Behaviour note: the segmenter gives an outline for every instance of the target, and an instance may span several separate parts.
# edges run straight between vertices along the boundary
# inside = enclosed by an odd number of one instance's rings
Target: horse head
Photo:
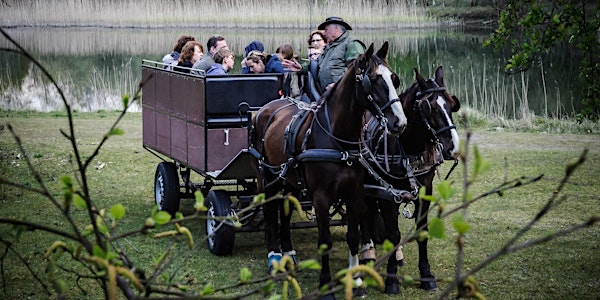
[[[435,70],[435,77],[426,80],[420,74],[417,69],[414,69],[416,80],[414,95],[414,101],[403,101],[404,109],[411,112],[412,116],[416,122],[421,122],[431,141],[435,142],[442,152],[444,159],[449,160],[455,158],[457,154],[459,145],[459,138],[452,117],[452,113],[458,111],[460,107],[460,103],[457,97],[449,93],[444,84],[442,65]]]
[[[400,84],[398,76],[391,69],[387,63],[386,59],[389,45],[387,40],[378,51],[374,55],[374,47],[372,43],[367,51],[356,59],[354,63],[356,82],[356,99],[366,99],[365,107],[376,117],[382,127],[387,129],[390,133],[398,135],[406,128],[407,120],[401,103],[397,95],[396,90]]]

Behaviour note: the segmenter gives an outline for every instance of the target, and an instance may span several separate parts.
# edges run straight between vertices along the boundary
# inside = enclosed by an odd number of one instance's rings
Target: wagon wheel
[[[206,223],[207,242],[210,253],[220,256],[231,254],[234,245],[235,235],[234,228],[226,224],[219,226],[222,223],[214,218],[225,217],[231,215],[232,206],[232,202],[228,193],[223,190],[213,190],[209,192],[207,197],[208,207]]]
[[[179,210],[180,200],[180,195],[179,178],[175,164],[168,162],[162,162],[158,164],[155,175],[154,189],[155,191],[155,201],[159,210],[163,210],[169,213],[173,216]]]

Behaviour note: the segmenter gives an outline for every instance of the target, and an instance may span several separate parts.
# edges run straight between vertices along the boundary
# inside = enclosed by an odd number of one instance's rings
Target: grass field
[[[471,228],[466,237],[466,270],[470,269],[496,250],[536,214],[555,189],[564,173],[566,163],[577,157],[585,147],[590,149],[587,161],[574,175],[564,192],[567,199],[524,236],[523,241],[547,235],[600,214],[600,136],[588,134],[558,134],[534,132],[504,132],[478,127],[474,131],[472,143],[478,145],[483,155],[491,164],[491,169],[472,184],[471,193],[477,195],[498,185],[506,179],[544,174],[544,179],[535,184],[506,192],[502,197],[492,196],[475,203],[466,216]],[[600,293],[600,230],[597,225],[535,247],[524,250],[498,260],[475,276],[481,291],[489,299],[596,299]],[[94,200],[99,209],[109,208],[118,202],[126,207],[126,218],[118,223],[118,232],[141,228],[153,205],[153,184],[155,168],[159,160],[142,148],[141,114],[128,114],[119,127],[126,131],[124,135],[111,137],[89,171]],[[60,177],[72,173],[69,161],[69,146],[58,130],[68,126],[65,114],[0,112],[3,127],[0,131],[0,175],[30,187],[37,187],[6,126],[9,122],[22,140],[28,155],[54,195],[61,196]],[[197,293],[209,282],[217,287],[233,284],[238,280],[240,267],[248,267],[256,279],[265,275],[266,255],[262,233],[241,233],[236,235],[236,244],[232,256],[218,257],[209,254],[204,240],[204,225],[200,220],[184,224],[194,232],[195,244],[191,252],[183,242],[170,271],[178,281],[184,281]],[[68,226],[48,201],[21,189],[0,185],[0,218],[20,218],[63,229]],[[31,276],[22,263],[9,253],[5,254],[5,244],[0,244],[0,253],[8,257],[3,261],[1,299],[52,299]],[[76,113],[75,121],[77,140],[84,155],[89,155],[117,115],[111,112]],[[453,277],[456,258],[455,233],[447,220],[448,238],[430,240],[430,258],[433,274],[442,279]],[[38,275],[45,280],[43,253],[57,238],[41,232],[27,232],[22,235],[16,248]],[[168,239],[157,240],[144,236],[135,236],[128,239],[122,246],[141,269],[152,269],[155,260],[170,244]],[[293,239],[300,259],[312,258],[316,253],[316,229],[295,230]],[[347,266],[344,227],[334,227],[333,273]],[[413,284],[403,283],[401,298],[406,299],[435,299],[447,284],[441,281],[439,292],[423,292]],[[405,246],[406,265],[399,270],[400,275],[418,276],[416,243]],[[316,289],[318,273],[303,270],[297,277],[305,293]],[[71,273],[63,272],[71,285],[69,294],[72,299],[102,297],[96,294],[82,295]],[[0,237],[5,241],[13,241],[11,226],[0,224]],[[459,166],[450,178],[456,188],[461,187],[463,171]],[[181,211],[186,215],[193,213],[192,202],[184,199]],[[86,217],[81,210],[74,210],[73,215],[83,228]],[[391,299],[372,288],[368,299]],[[412,222],[402,219],[399,224],[403,230],[410,229]],[[78,283],[91,291],[90,282],[82,278]],[[458,206],[461,198],[457,194],[448,206]],[[441,173],[446,175],[451,163],[442,165]],[[458,128],[463,139],[465,128]]]

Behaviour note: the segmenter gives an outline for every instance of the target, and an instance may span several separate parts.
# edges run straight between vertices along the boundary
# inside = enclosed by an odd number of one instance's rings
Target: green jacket
[[[329,84],[339,81],[338,80],[343,76],[347,69],[348,64],[358,57],[361,54],[365,53],[365,47],[363,43],[351,36],[347,30],[346,32],[332,42],[328,43],[317,60],[318,66],[317,76],[322,93]]]

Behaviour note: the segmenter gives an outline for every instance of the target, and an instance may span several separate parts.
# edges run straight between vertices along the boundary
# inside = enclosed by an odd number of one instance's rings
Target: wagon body
[[[268,102],[279,97],[281,74],[264,74],[209,76],[188,74],[166,70],[162,64],[143,60],[142,68],[143,94],[142,110],[143,116],[143,145],[148,149],[155,151],[200,174],[219,179],[253,179],[255,175],[244,155],[239,164],[228,168],[229,172],[222,172],[241,153],[248,149],[248,127],[252,111],[259,108]]]
[[[263,227],[261,208],[240,213],[252,200],[256,193],[256,173],[251,163],[253,158],[248,149],[252,113],[270,101],[279,98],[284,74],[258,74],[211,76],[189,74],[165,69],[166,64],[145,60],[142,63],[142,103],[143,147],[162,160],[156,168],[154,187],[157,207],[174,215],[179,209],[180,199],[194,198],[194,192],[200,190],[205,197],[205,204],[208,208],[206,225],[208,248],[215,255],[226,255],[232,252],[235,232],[262,231]],[[314,215],[306,214],[306,220],[293,222],[291,229],[316,227]],[[237,214],[243,226],[234,228],[233,223],[217,219]],[[199,182],[191,182],[191,171],[198,173],[203,179]],[[332,225],[345,225],[343,218],[330,221]],[[303,208],[311,208],[311,201],[303,201]]]

